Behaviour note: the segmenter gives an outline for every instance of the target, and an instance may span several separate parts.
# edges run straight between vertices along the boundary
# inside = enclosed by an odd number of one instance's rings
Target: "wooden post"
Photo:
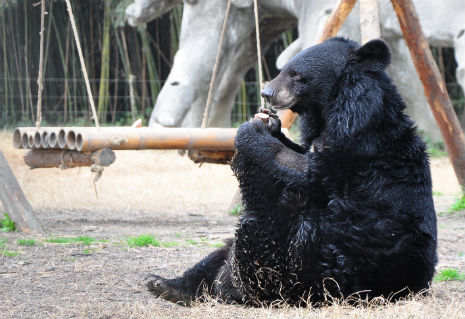
[[[319,38],[318,43],[320,43],[336,35],[349,14],[352,10],[356,3],[356,0],[339,0],[337,4],[335,9],[327,21],[324,28],[323,32]],[[283,127],[289,129],[293,124],[297,117],[297,114],[288,109],[278,112]]]
[[[0,150],[0,199],[8,215],[15,223],[17,230],[28,233],[35,232],[42,233],[42,229],[34,213],[30,204],[26,198],[11,169],[2,152]]]
[[[412,59],[423,85],[425,93],[439,128],[442,134],[453,166],[460,185],[465,188],[465,138],[447,92],[445,83],[432,56],[428,43],[422,31],[416,11],[411,0],[392,0],[393,7],[397,15],[402,32],[411,54]]]
[[[361,45],[373,39],[380,38],[381,33],[380,32],[380,27],[378,11],[378,5],[377,0],[359,0],[360,5],[360,9],[359,13],[360,17],[361,37]]]

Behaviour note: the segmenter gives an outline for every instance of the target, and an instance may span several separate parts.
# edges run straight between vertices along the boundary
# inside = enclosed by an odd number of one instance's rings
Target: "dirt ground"
[[[375,303],[364,307],[352,307],[336,300],[332,306],[317,308],[249,308],[241,306],[220,304],[213,300],[190,307],[182,307],[153,297],[144,287],[144,276],[150,272],[169,277],[181,274],[185,269],[216,248],[224,239],[232,236],[237,218],[228,214],[227,209],[237,188],[237,183],[228,166],[204,164],[201,168],[175,152],[159,151],[117,152],[117,161],[103,172],[103,177],[97,183],[97,200],[88,168],[65,170],[54,169],[28,170],[21,159],[23,151],[13,150],[11,132],[0,132],[0,149],[7,159],[46,232],[44,235],[26,235],[19,233],[0,233],[0,318],[279,318],[465,318],[465,281],[435,282],[428,297],[415,297],[392,304]],[[439,245],[438,250],[440,261],[437,269],[452,268],[465,272],[465,216],[463,212],[452,214],[446,213],[459,194],[459,187],[447,158],[432,159],[432,167],[436,209],[438,216]],[[168,247],[132,247],[127,244],[128,236],[150,234]],[[63,237],[88,236],[97,240],[87,245],[76,243],[61,244],[48,242],[48,238]],[[36,239],[33,246],[18,245],[18,239]]]

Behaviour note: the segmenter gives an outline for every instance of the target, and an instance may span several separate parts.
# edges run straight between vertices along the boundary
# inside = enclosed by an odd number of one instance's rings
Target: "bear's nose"
[[[270,101],[274,94],[274,91],[269,87],[267,87],[262,90],[261,95],[269,104],[270,102]]]

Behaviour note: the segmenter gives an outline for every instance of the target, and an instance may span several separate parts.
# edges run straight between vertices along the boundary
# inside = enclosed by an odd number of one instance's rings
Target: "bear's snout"
[[[271,100],[274,94],[274,90],[272,89],[268,86],[269,87],[264,88],[261,93],[261,96],[265,99],[267,103],[271,103]]]

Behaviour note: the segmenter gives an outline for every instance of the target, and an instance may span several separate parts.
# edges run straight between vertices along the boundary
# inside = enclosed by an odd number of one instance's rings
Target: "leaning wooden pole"
[[[40,224],[37,219],[30,204],[24,194],[11,169],[1,151],[0,152],[0,199],[7,214],[15,223],[16,229],[23,232],[28,233],[34,232],[41,233],[42,229]]]
[[[416,11],[411,0],[392,0],[393,7],[397,15],[402,32],[411,54],[412,59],[423,85],[425,93],[432,111],[443,137],[453,166],[458,180],[462,188],[465,189],[465,138],[448,94],[445,83],[432,56],[428,43],[422,31]]]
[[[356,3],[356,0],[339,0],[336,6],[336,8],[328,19],[326,23],[322,33],[318,40],[318,44],[328,39],[337,35],[342,25],[352,10]],[[297,118],[297,114],[288,109],[278,112],[283,128],[290,129],[294,122]]]

